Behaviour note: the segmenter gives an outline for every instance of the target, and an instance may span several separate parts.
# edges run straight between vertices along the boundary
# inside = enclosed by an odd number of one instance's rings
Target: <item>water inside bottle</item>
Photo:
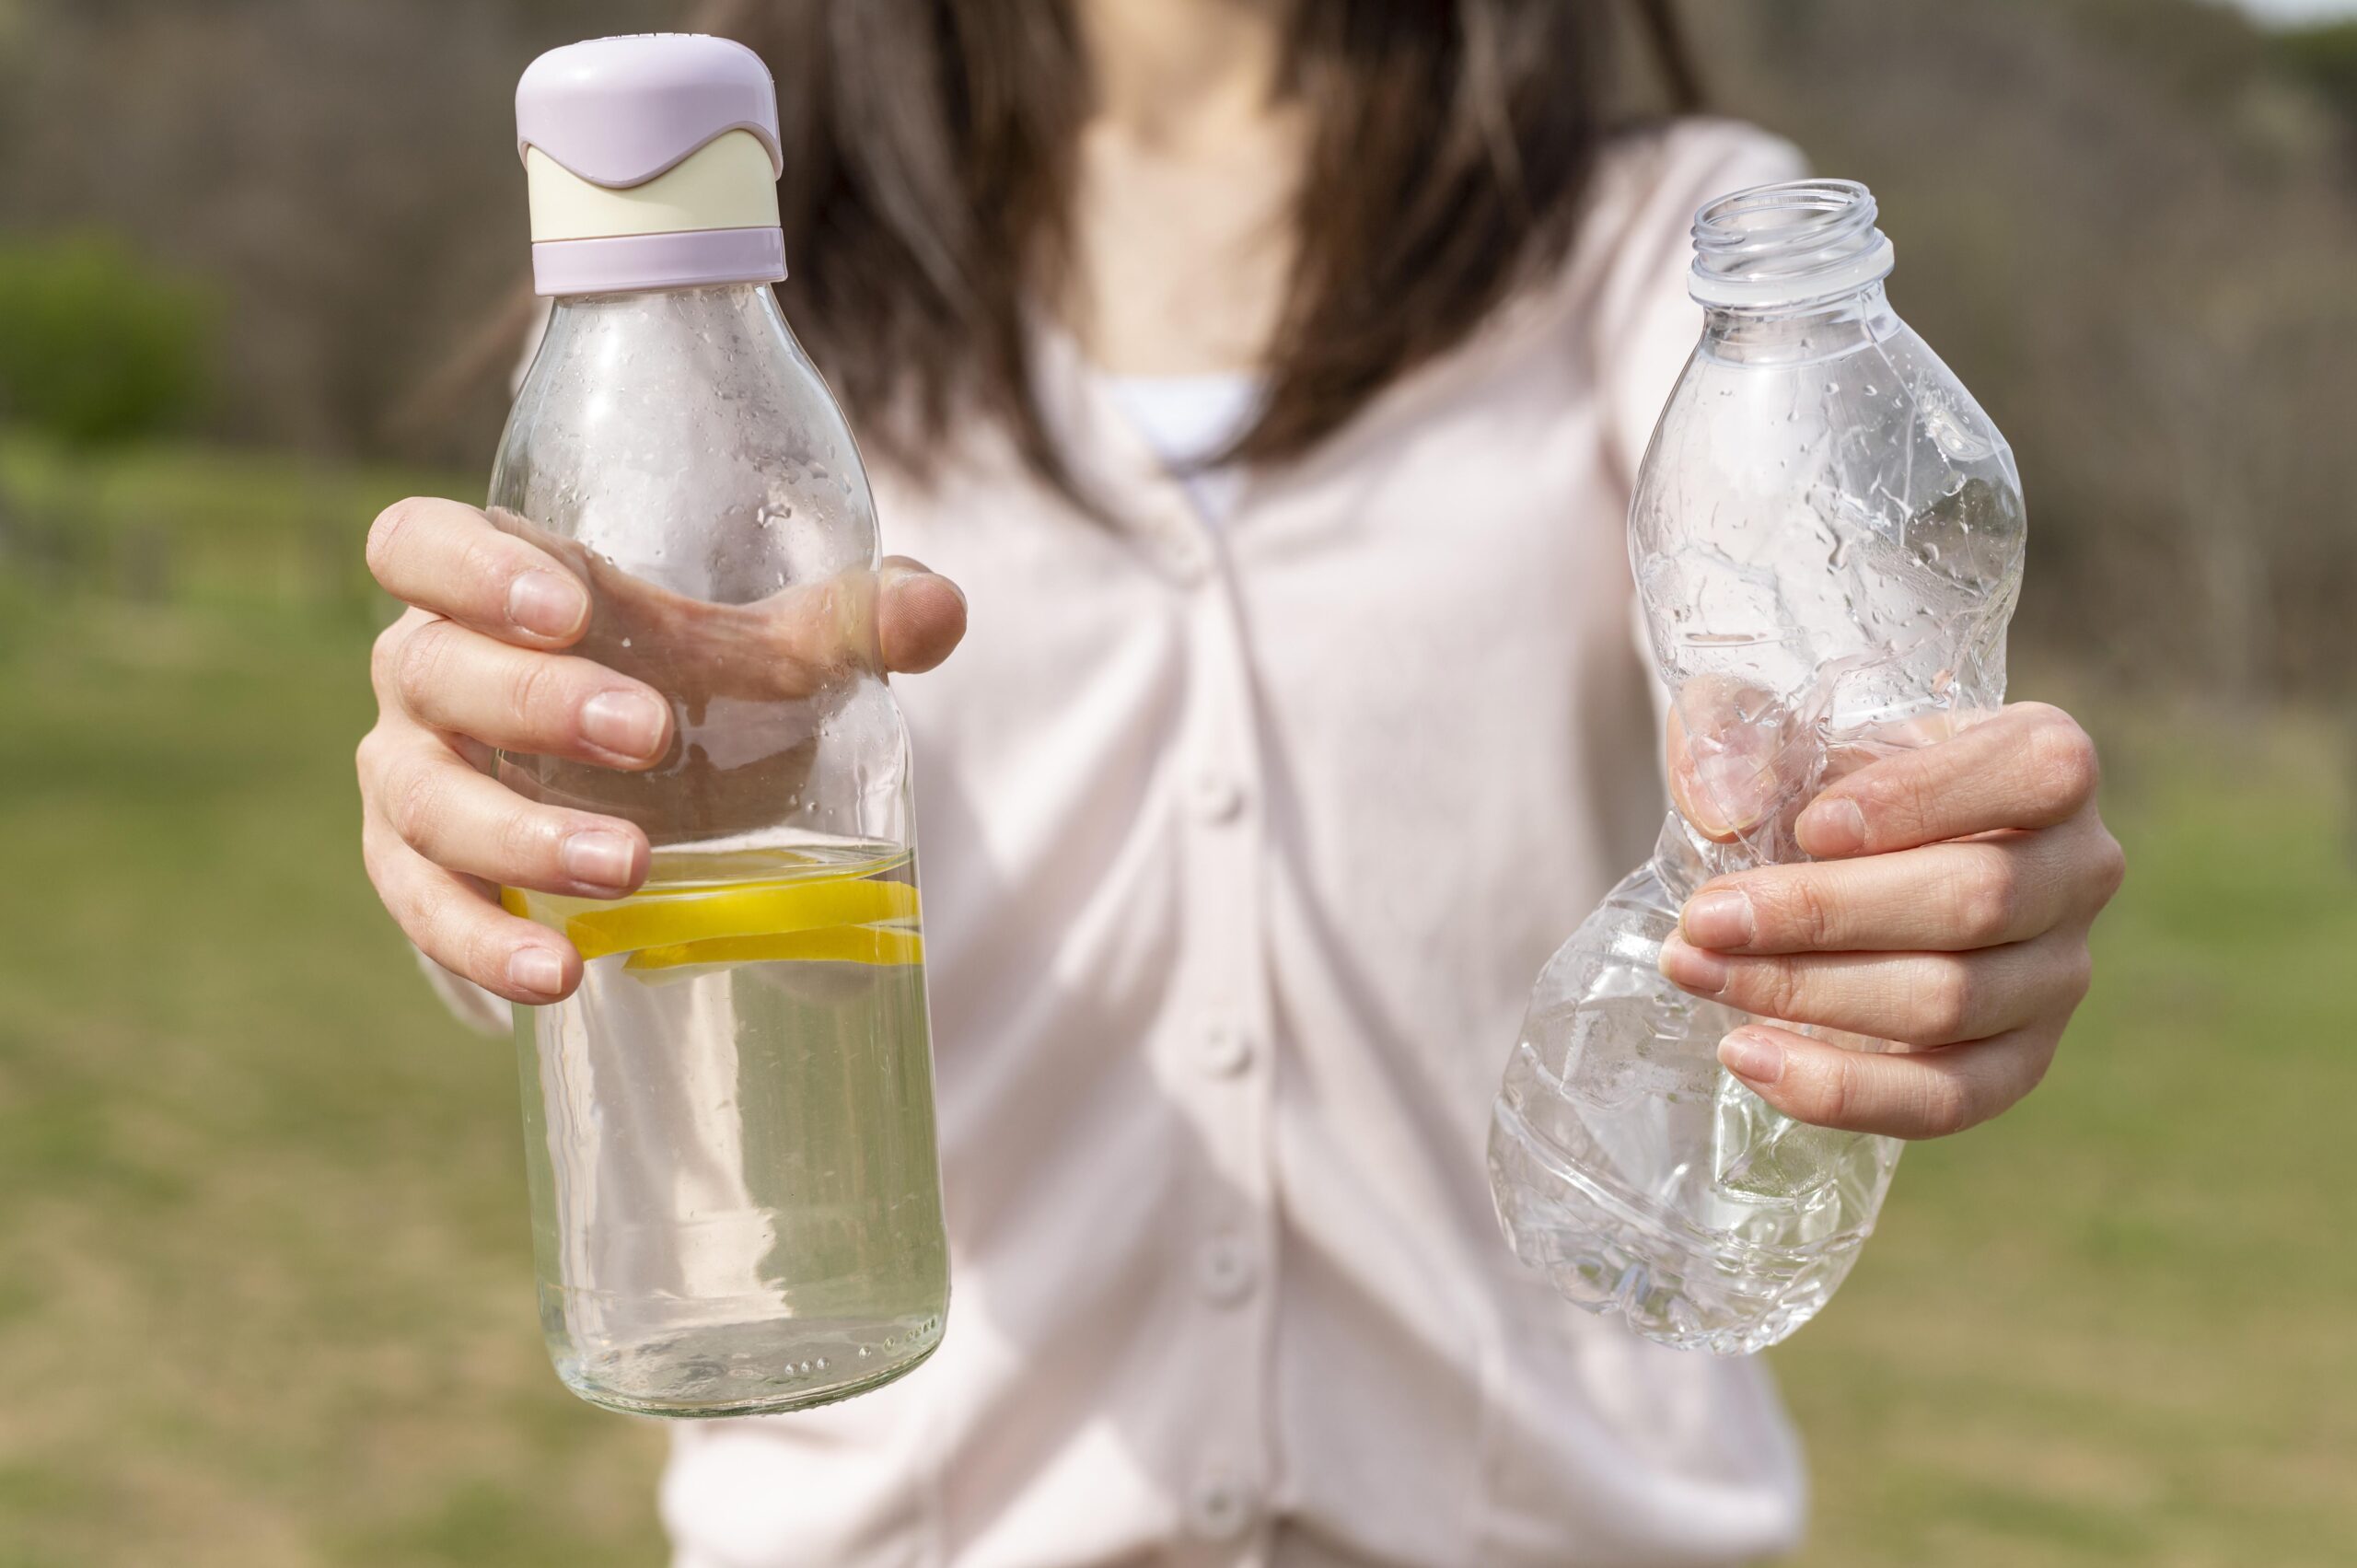
[[[807,838],[743,840],[658,850],[645,887],[623,900],[596,900],[508,889],[506,907],[564,933],[584,954],[585,980],[564,1003],[517,1012],[543,1322],[561,1376],[581,1396],[610,1408],[668,1415],[734,1415],[798,1409],[847,1397],[906,1373],[938,1342],[948,1289],[935,1150],[919,897],[911,854],[892,845]]]

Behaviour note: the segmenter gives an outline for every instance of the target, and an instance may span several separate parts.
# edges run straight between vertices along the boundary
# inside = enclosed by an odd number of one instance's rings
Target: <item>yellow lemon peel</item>
[[[612,904],[501,889],[500,902],[507,912],[560,929],[587,960],[625,953],[634,955],[629,970],[660,969],[684,963],[745,962],[803,958],[887,963],[914,962],[917,950],[918,891],[912,883],[862,877],[783,878],[670,890],[656,889]],[[695,958],[655,958],[691,948],[702,950]]]
[[[883,965],[909,964],[923,961],[923,938],[918,931],[910,926],[872,924],[831,927],[754,935],[722,937],[642,949],[633,954],[624,965],[625,971],[639,976],[691,966],[705,968],[772,961],[825,961]]]

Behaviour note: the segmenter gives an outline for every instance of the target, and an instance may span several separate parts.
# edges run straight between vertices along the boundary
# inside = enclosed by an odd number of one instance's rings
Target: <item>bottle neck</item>
[[[1877,205],[1865,186],[1848,180],[1803,180],[1741,191],[1713,200],[1699,211],[1692,231],[1695,252],[1689,291],[1706,309],[1736,330],[1763,329],[1771,338],[1789,331],[1804,336],[1836,322],[1853,321],[1887,308],[1880,286],[1895,264],[1895,250],[1876,226]]]
[[[1747,366],[1794,366],[1831,359],[1884,342],[1902,328],[1899,319],[1888,303],[1883,284],[1878,280],[1844,295],[1795,307],[1767,308],[1706,306],[1701,353],[1713,362]]]
[[[714,327],[782,319],[772,285],[760,282],[737,281],[685,287],[559,295],[552,298],[552,322],[566,319],[612,321],[637,319],[702,322]]]
[[[612,380],[638,380],[667,368],[678,373],[693,365],[705,377],[726,380],[741,378],[780,351],[799,357],[772,289],[763,283],[734,283],[679,289],[561,296],[555,299],[539,362],[586,359],[584,367]]]
[[[492,502],[592,550],[611,567],[669,591],[717,603],[749,604],[794,584],[872,568],[877,549],[874,514],[854,440],[817,371],[794,340],[773,295],[759,284],[566,297],[554,308],[547,335],[517,396],[493,480]]]

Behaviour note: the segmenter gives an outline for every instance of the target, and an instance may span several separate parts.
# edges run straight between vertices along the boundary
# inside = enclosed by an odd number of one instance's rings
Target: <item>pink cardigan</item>
[[[819,1564],[1016,1568],[1141,1562],[1327,1564],[1737,1563],[1796,1539],[1805,1490],[1796,1446],[1762,1366],[1664,1351],[1567,1307],[1507,1253],[1491,1214],[1483,1156],[1488,1110],[1536,971],[1608,887],[1641,858],[1660,819],[1655,723],[1632,625],[1622,526],[1631,473],[1701,317],[1683,291],[1690,214],[1710,194],[1799,173],[1793,148],[1738,125],[1696,121],[1620,146],[1600,171],[1581,239],[1563,271],[1511,304],[1461,349],[1402,381],[1306,461],[1246,477],[1225,524],[1209,527],[1061,335],[1039,334],[1039,390],[1057,440],[1117,525],[1087,521],[1028,477],[993,432],[973,431],[930,491],[876,473],[887,550],[916,555],[965,587],[972,630],[941,670],[896,683],[912,729],[955,1295],[946,1343],[929,1365],[883,1392],[798,1417],[680,1427],[662,1499],[682,1568]]]

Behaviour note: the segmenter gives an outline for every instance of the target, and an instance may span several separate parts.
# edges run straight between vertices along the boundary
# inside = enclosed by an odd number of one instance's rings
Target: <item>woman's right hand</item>
[[[410,608],[377,640],[371,664],[379,715],[357,749],[365,865],[380,899],[412,942],[436,963],[513,1002],[538,1005],[566,996],[579,981],[582,959],[562,935],[504,912],[495,899],[500,884],[598,899],[630,893],[648,873],[650,845],[635,823],[525,800],[489,775],[493,750],[551,756],[633,772],[655,766],[671,744],[672,705],[649,684],[566,651],[590,630],[592,604],[583,574],[596,577],[602,614],[633,597],[648,617],[663,621],[678,600],[575,552],[544,548],[494,526],[481,510],[452,501],[411,498],[386,509],[370,529],[366,558],[376,580]],[[966,602],[954,585],[907,558],[888,558],[876,582],[872,657],[888,671],[922,672],[946,659],[965,632]],[[827,644],[855,633],[833,593],[804,589],[708,618],[737,668],[784,673],[830,659]]]

